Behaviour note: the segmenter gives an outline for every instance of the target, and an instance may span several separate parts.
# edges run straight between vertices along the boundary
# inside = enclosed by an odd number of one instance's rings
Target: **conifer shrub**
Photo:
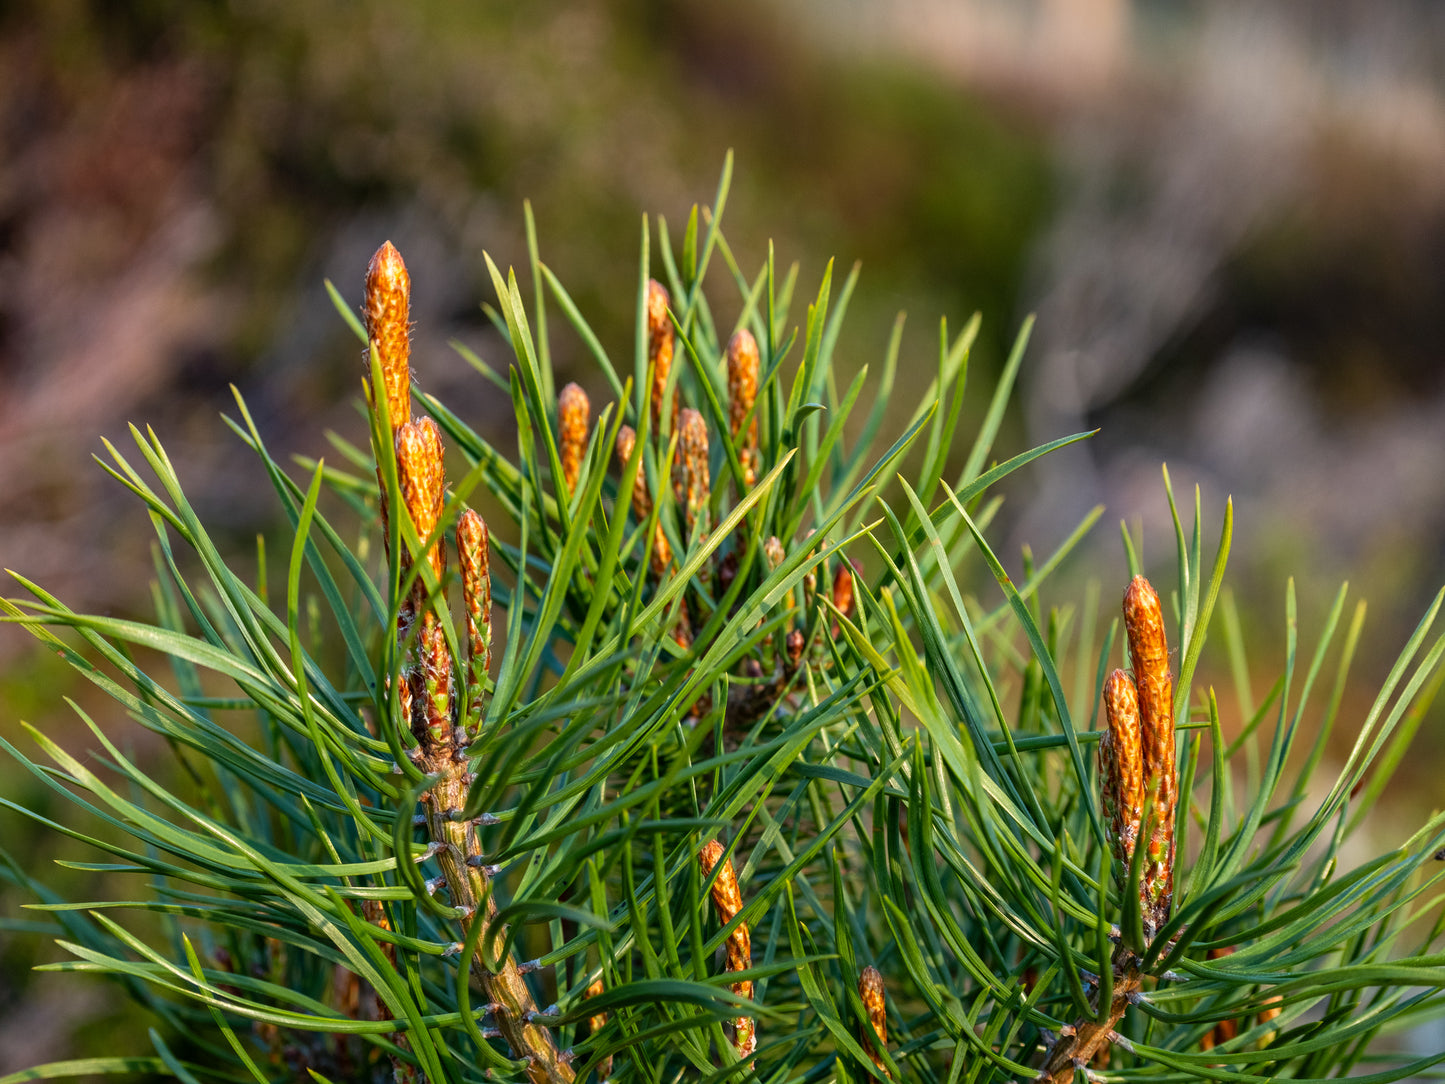
[[[744,268],[721,232],[729,171],[709,209],[692,213],[678,241],[644,219],[631,344],[601,343],[539,252],[529,210],[530,292],[487,259],[497,297],[489,313],[515,356],[505,367],[467,356],[515,412],[515,450],[495,445],[412,381],[408,277],[402,253],[383,243],[357,287],[333,292],[360,339],[369,449],[333,437],[334,461],[277,463],[239,396],[233,428],[289,523],[284,586],[228,560],[191,505],[157,435],[134,428],[134,455],[108,444],[105,468],[140,500],[157,529],[154,621],[79,614],[29,580],[5,610],[116,702],[80,755],[33,728],[5,751],[69,806],[60,820],[0,798],[48,832],[86,842],[125,898],[63,901],[7,856],[5,876],[28,890],[67,958],[50,968],[104,975],[154,1016],[136,1050],[36,1067],[0,1082],[136,1072],[188,1081],[866,1081],[1403,1079],[1445,1059],[1401,1054],[1387,1037],[1437,1016],[1445,983],[1440,892],[1445,815],[1355,861],[1346,857],[1442,682],[1436,596],[1362,718],[1341,710],[1365,611],[1341,590],[1320,626],[1302,634],[1288,587],[1276,678],[1258,685],[1224,579],[1233,513],[1208,548],[1199,493],[1162,593],[1143,576],[1134,539],[1077,602],[1044,603],[1050,575],[1101,515],[1094,510],[1053,554],[1011,579],[988,540],[1000,480],[1083,433],[997,460],[992,449],[1028,339],[1025,325],[972,434],[959,432],[975,317],[955,336],[942,324],[932,379],[902,430],[885,434],[903,356],[900,320],[878,370],[841,380],[832,365],[858,269],[837,286],[830,268],[799,318],[796,269]],[[595,364],[583,380],[557,388],[548,340],[573,333]],[[135,723],[162,736],[179,769],[170,773],[126,756],[122,732]],[[1207,650],[1213,673],[1232,673],[1238,718],[1193,679]],[[1354,735],[1343,764],[1327,757],[1334,730]]]

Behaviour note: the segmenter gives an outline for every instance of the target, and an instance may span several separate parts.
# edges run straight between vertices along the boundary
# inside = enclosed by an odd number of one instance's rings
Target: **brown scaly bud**
[[[410,283],[409,274],[399,252],[388,240],[373,255],[367,271],[365,288],[364,321],[370,344],[375,347],[380,363],[388,412],[393,432],[410,421],[410,381],[409,366],[410,344],[409,307]]]
[[[673,468],[673,480],[678,502],[683,506],[689,542],[697,542],[706,537],[710,526],[710,471],[707,427],[702,416],[696,409],[686,408],[680,412],[678,446]]]
[[[562,389],[558,399],[560,442],[559,450],[564,479],[568,494],[574,493],[580,476],[582,460],[585,454],[590,416],[590,402],[585,392],[577,383],[569,383]]]
[[[1158,595],[1143,576],[1134,577],[1124,595],[1123,612],[1138,695],[1146,803],[1152,803],[1152,814],[1144,835],[1148,847],[1141,886],[1141,903],[1146,926],[1156,930],[1167,921],[1172,908],[1175,810],[1177,795],[1172,681],[1164,623]]]
[[[610,1077],[613,1063],[613,1057],[609,1056],[598,1063],[596,1070],[596,1080],[605,1081]],[[598,1012],[589,1017],[590,1032],[594,1035],[600,1031],[606,1025],[608,1017],[606,1012]],[[588,999],[603,994],[604,988],[603,980],[599,977],[589,985],[585,995]]]
[[[483,711],[483,697],[489,681],[492,646],[492,602],[489,566],[489,532],[481,516],[468,508],[459,519],[456,531],[461,570],[462,589],[467,625],[468,659],[467,688],[467,736],[474,739],[480,733]]]
[[[652,373],[651,404],[653,431],[660,441],[663,434],[662,420],[665,394],[674,356],[674,331],[668,312],[670,301],[668,291],[658,281],[649,279],[646,304],[649,367]],[[671,429],[676,429],[679,405],[675,389],[670,413]]]
[[[781,541],[775,536],[769,536],[764,543],[764,557],[770,574],[778,569],[785,559],[785,552]],[[793,591],[790,589],[786,594],[784,600],[784,607],[789,613],[788,621],[790,625],[793,619],[791,613],[794,609],[796,604]]]
[[[401,495],[413,522],[419,541],[424,545],[435,532],[443,512],[445,489],[442,442],[438,427],[429,417],[401,426],[396,435],[396,454]],[[445,553],[439,538],[427,549],[427,560],[439,583],[445,571]]]
[[[790,673],[795,671],[800,667],[806,644],[806,640],[802,631],[798,629],[793,629],[786,636],[786,647],[788,663]]]
[[[410,614],[404,613],[398,624],[420,622],[414,653],[415,664],[408,668],[411,730],[421,740],[429,741],[434,748],[449,743],[451,730],[452,666],[445,636],[435,612],[428,601],[426,584],[418,578],[408,600]],[[435,423],[428,417],[402,426],[396,433],[396,453],[401,494],[422,545],[435,534],[443,512],[445,488],[441,438]],[[445,572],[445,552],[440,539],[435,539],[426,550],[426,561],[439,583]],[[410,561],[404,561],[403,570],[409,569]]]
[[[759,382],[760,358],[757,342],[751,332],[744,328],[734,333],[727,345],[726,355],[730,429],[743,473],[742,491],[750,490],[756,482],[758,463],[758,421],[755,413],[743,432],[744,421],[755,406]]]
[[[672,562],[672,551],[659,521],[655,530],[650,566],[654,577],[661,579]],[[632,492],[632,506],[634,515],[640,525],[645,523],[652,512],[652,501],[648,488],[645,472],[640,465]],[[636,445],[636,433],[630,426],[624,425],[620,427],[615,447],[619,468],[623,470]]]
[[[1144,804],[1143,766],[1138,696],[1133,680],[1122,670],[1115,670],[1105,684],[1103,697],[1107,728],[1100,741],[1098,759],[1104,820],[1112,848],[1115,878],[1122,888],[1127,885],[1130,865],[1138,837]]]
[[[722,861],[711,889],[711,896],[721,924],[727,926],[742,909],[741,894],[731,860],[723,858],[725,849],[720,842],[713,840],[705,844],[698,853],[703,875],[709,878]],[[726,948],[726,969],[731,973],[751,968],[751,948],[749,928],[746,923],[739,923],[729,936]],[[734,1044],[740,1058],[746,1060],[751,1058],[756,1048],[755,1022],[749,1017],[739,1017],[734,1020]],[[750,979],[731,984],[732,993],[751,1000],[754,990]]]
[[[861,1044],[878,1070],[886,1077],[890,1077],[879,1049],[887,1046],[887,1019],[884,981],[880,972],[872,966],[866,966],[860,974],[858,982],[858,991],[868,1016],[867,1023],[860,1028]]]

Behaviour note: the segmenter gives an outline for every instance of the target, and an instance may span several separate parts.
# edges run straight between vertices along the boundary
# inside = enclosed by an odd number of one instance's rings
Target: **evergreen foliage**
[[[1341,590],[1322,627],[1301,645],[1292,586],[1286,594],[1282,670],[1259,702],[1224,581],[1232,510],[1208,563],[1199,493],[1188,532],[1176,513],[1177,579],[1162,599],[1136,578],[1123,610],[1133,675],[1116,671],[1124,576],[1073,605],[1044,606],[1042,588],[1100,510],[1016,584],[987,540],[999,480],[1082,433],[997,461],[993,448],[1028,336],[1026,325],[994,386],[960,473],[944,478],[960,425],[974,318],[955,336],[941,325],[935,375],[902,433],[883,433],[901,357],[901,318],[879,371],[841,385],[831,364],[858,270],[836,285],[830,267],[799,321],[797,268],[744,270],[721,233],[730,162],[711,208],[691,214],[679,240],[643,219],[631,358],[601,343],[531,241],[530,309],[516,276],[488,263],[498,297],[490,316],[516,356],[505,371],[468,356],[516,412],[517,454],[507,455],[409,380],[405,266],[388,244],[373,263],[362,321],[336,296],[367,350],[370,450],[333,438],[339,462],[282,467],[240,399],[232,428],[254,455],[292,529],[284,588],[239,572],[198,519],[156,434],[133,430],[137,459],[108,444],[105,468],[144,503],[157,529],[154,623],[76,613],[31,581],[5,610],[169,745],[181,773],[160,776],[124,754],[115,729],[80,712],[100,752],[83,760],[29,727],[41,757],[0,745],[84,817],[34,820],[39,829],[89,843],[105,871],[134,873],[132,899],[62,901],[11,860],[4,875],[30,889],[69,959],[54,969],[106,975],[155,1014],[149,1053],[56,1063],[0,1081],[140,1071],[187,1081],[1000,1081],[1098,1076],[1137,1080],[1402,1079],[1445,1059],[1390,1054],[1375,1040],[1438,1014],[1445,980],[1439,888],[1445,814],[1355,866],[1344,857],[1442,683],[1438,595],[1388,675],[1333,779],[1325,757],[1365,615]],[[555,388],[548,332],[566,327],[596,360],[597,413],[582,387]],[[1213,691],[1193,684],[1205,649],[1233,672],[1244,725],[1227,735]],[[510,522],[491,533],[468,502],[484,491]],[[710,266],[737,288],[725,301],[704,294]],[[463,468],[444,482],[441,447]],[[1129,575],[1142,572],[1126,531]]]

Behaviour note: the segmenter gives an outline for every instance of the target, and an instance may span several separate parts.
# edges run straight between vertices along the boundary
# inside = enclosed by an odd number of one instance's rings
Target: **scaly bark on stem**
[[[1076,1072],[1084,1069],[1100,1050],[1107,1050],[1115,1036],[1115,1030],[1131,1003],[1131,996],[1140,991],[1140,975],[1137,956],[1122,946],[1114,954],[1111,964],[1114,970],[1113,990],[1106,1019],[1102,1024],[1097,1020],[1098,990],[1094,995],[1090,1006],[1096,1011],[1081,1018],[1054,1041],[1036,1078],[1036,1084],[1070,1084]]]

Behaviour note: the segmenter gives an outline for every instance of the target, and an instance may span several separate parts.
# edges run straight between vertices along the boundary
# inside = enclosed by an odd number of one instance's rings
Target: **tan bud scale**
[[[660,437],[663,431],[662,423],[664,402],[674,354],[674,330],[668,312],[670,298],[667,290],[658,281],[649,279],[646,302],[649,366],[651,373],[651,407],[654,436]],[[676,428],[679,404],[674,390],[670,415],[672,429]]]
[[[1115,670],[1106,682],[1104,690],[1104,705],[1107,728],[1100,744],[1098,759],[1106,828],[1113,848],[1114,872],[1121,885],[1127,883],[1129,868],[1137,841],[1144,804],[1143,767],[1138,697],[1134,682],[1124,670]]]
[[[379,359],[390,421],[394,431],[410,420],[410,376],[409,372],[410,338],[409,309],[410,285],[409,274],[398,250],[387,240],[374,254],[368,267],[365,286],[364,321],[370,344],[374,346]]]
[[[726,848],[715,839],[705,844],[698,854],[704,877],[710,877],[722,862],[712,886],[711,895],[720,923],[726,926],[742,910],[742,898],[731,860],[723,857]],[[730,972],[748,970],[751,966],[750,932],[746,923],[739,923],[729,936],[726,948],[726,969]],[[756,1048],[755,1022],[750,1017],[737,1017],[734,1022],[734,1043],[740,1058],[750,1059]],[[754,992],[750,979],[731,984],[732,993],[751,1000]]]
[[[472,509],[467,509],[459,519],[457,527],[457,544],[460,562],[464,606],[466,614],[468,653],[467,694],[468,712],[467,727],[469,737],[476,737],[480,730],[484,705],[483,697],[490,673],[492,646],[492,599],[489,564],[489,532],[481,516]]]
[[[1146,802],[1153,802],[1150,823],[1142,833],[1148,847],[1142,885],[1145,921],[1156,929],[1166,923],[1172,906],[1175,808],[1177,800],[1172,678],[1169,670],[1168,647],[1159,597],[1146,578],[1136,575],[1125,592],[1123,613],[1138,696]]]
[[[859,974],[858,991],[868,1016],[867,1025],[860,1029],[861,1043],[877,1069],[889,1076],[879,1046],[886,1048],[888,1040],[885,989],[882,974],[875,968],[869,965]]]
[[[580,476],[582,462],[586,449],[590,416],[590,402],[584,390],[575,383],[569,383],[562,389],[558,400],[560,457],[563,474],[568,494],[574,493]]]
[[[730,429],[743,473],[743,489],[751,489],[756,481],[758,462],[758,425],[756,412],[750,420],[744,433],[744,421],[755,406],[759,382],[760,358],[757,343],[751,332],[744,328],[734,333],[727,344],[726,357]]]

